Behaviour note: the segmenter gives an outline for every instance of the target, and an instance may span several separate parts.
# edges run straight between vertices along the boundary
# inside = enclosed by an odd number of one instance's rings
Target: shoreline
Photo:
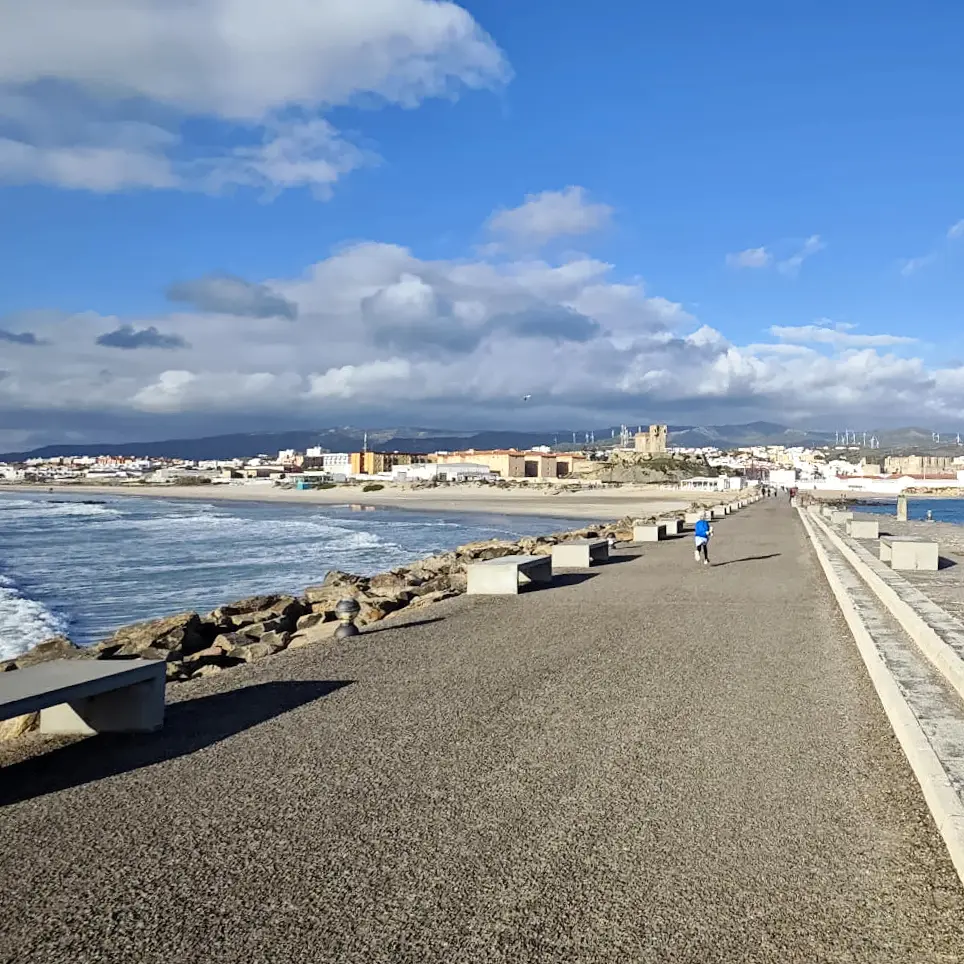
[[[522,488],[405,488],[388,486],[379,492],[363,493],[360,486],[340,486],[335,489],[298,491],[267,486],[231,486],[227,485],[173,486],[53,485],[16,483],[0,485],[0,494],[5,492],[49,496],[68,495],[74,497],[132,497],[205,501],[272,503],[312,506],[357,506],[374,509],[396,509],[429,513],[463,513],[588,520],[612,520],[635,514],[648,516],[686,510],[694,503],[709,505],[739,497],[739,491],[705,493],[697,491],[675,490],[646,491],[642,486],[617,490],[591,489],[575,492],[527,491]]]

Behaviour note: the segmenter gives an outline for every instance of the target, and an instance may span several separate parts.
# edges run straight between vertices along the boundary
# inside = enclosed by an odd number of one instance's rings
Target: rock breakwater
[[[629,516],[617,522],[517,540],[489,540],[465,544],[454,550],[427,557],[412,564],[367,577],[338,570],[329,571],[322,583],[307,587],[302,595],[272,594],[254,596],[223,605],[207,613],[186,612],[121,627],[109,637],[89,647],[78,646],[64,636],[48,638],[16,658],[0,663],[0,672],[15,671],[52,659],[117,659],[134,658],[164,660],[168,684],[182,684],[286,651],[330,640],[338,626],[335,609],[339,600],[354,598],[360,610],[355,622],[361,629],[393,615],[420,609],[466,591],[466,564],[516,554],[549,554],[553,545],[572,539],[599,537],[623,543],[632,539],[632,525],[640,519]],[[0,736],[25,733],[36,726],[36,719],[19,718],[0,729]]]

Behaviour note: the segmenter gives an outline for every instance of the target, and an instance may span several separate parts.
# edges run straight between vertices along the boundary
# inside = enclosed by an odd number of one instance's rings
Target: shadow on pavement
[[[413,627],[428,625],[444,621],[444,617],[434,617],[417,620],[405,622],[399,620],[386,625],[381,625],[371,628],[365,626],[359,627],[362,635],[369,635],[381,632],[395,630],[401,630]]]
[[[715,567],[719,567],[734,564],[756,561],[761,561],[771,559],[781,555],[781,553],[771,553],[771,554],[752,556],[718,562],[713,564]]]
[[[170,704],[166,707],[164,728],[152,733],[124,734],[103,734],[79,740],[29,759],[3,767],[0,773],[0,807],[65,789],[82,785],[196,752],[258,724],[333,693],[355,681],[269,682]]]
[[[531,583],[522,588],[521,592],[536,591],[543,592],[580,584],[595,577],[596,573],[586,572],[563,572],[554,574],[552,583]]]
[[[954,567],[959,564],[954,560],[944,556],[939,556],[938,563],[938,569],[942,570]]]

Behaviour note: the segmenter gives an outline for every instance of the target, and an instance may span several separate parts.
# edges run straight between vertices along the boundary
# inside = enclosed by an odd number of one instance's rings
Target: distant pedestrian
[[[694,531],[695,539],[695,560],[699,563],[706,565],[710,565],[708,551],[709,541],[713,533],[712,527],[706,519],[702,518],[696,522]]]

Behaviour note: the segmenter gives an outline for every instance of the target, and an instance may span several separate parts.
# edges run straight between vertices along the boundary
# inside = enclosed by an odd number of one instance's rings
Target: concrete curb
[[[798,509],[802,522],[835,598],[850,629],[887,717],[918,782],[932,817],[947,847],[951,860],[960,879],[964,884],[964,806],[921,726],[879,653],[874,641],[845,588],[834,571],[824,548],[820,543],[806,510]]]
[[[811,516],[810,521],[817,524],[864,582],[897,620],[917,646],[964,700],[964,661],[918,613],[898,596],[895,591],[867,566],[849,546],[819,518]]]

